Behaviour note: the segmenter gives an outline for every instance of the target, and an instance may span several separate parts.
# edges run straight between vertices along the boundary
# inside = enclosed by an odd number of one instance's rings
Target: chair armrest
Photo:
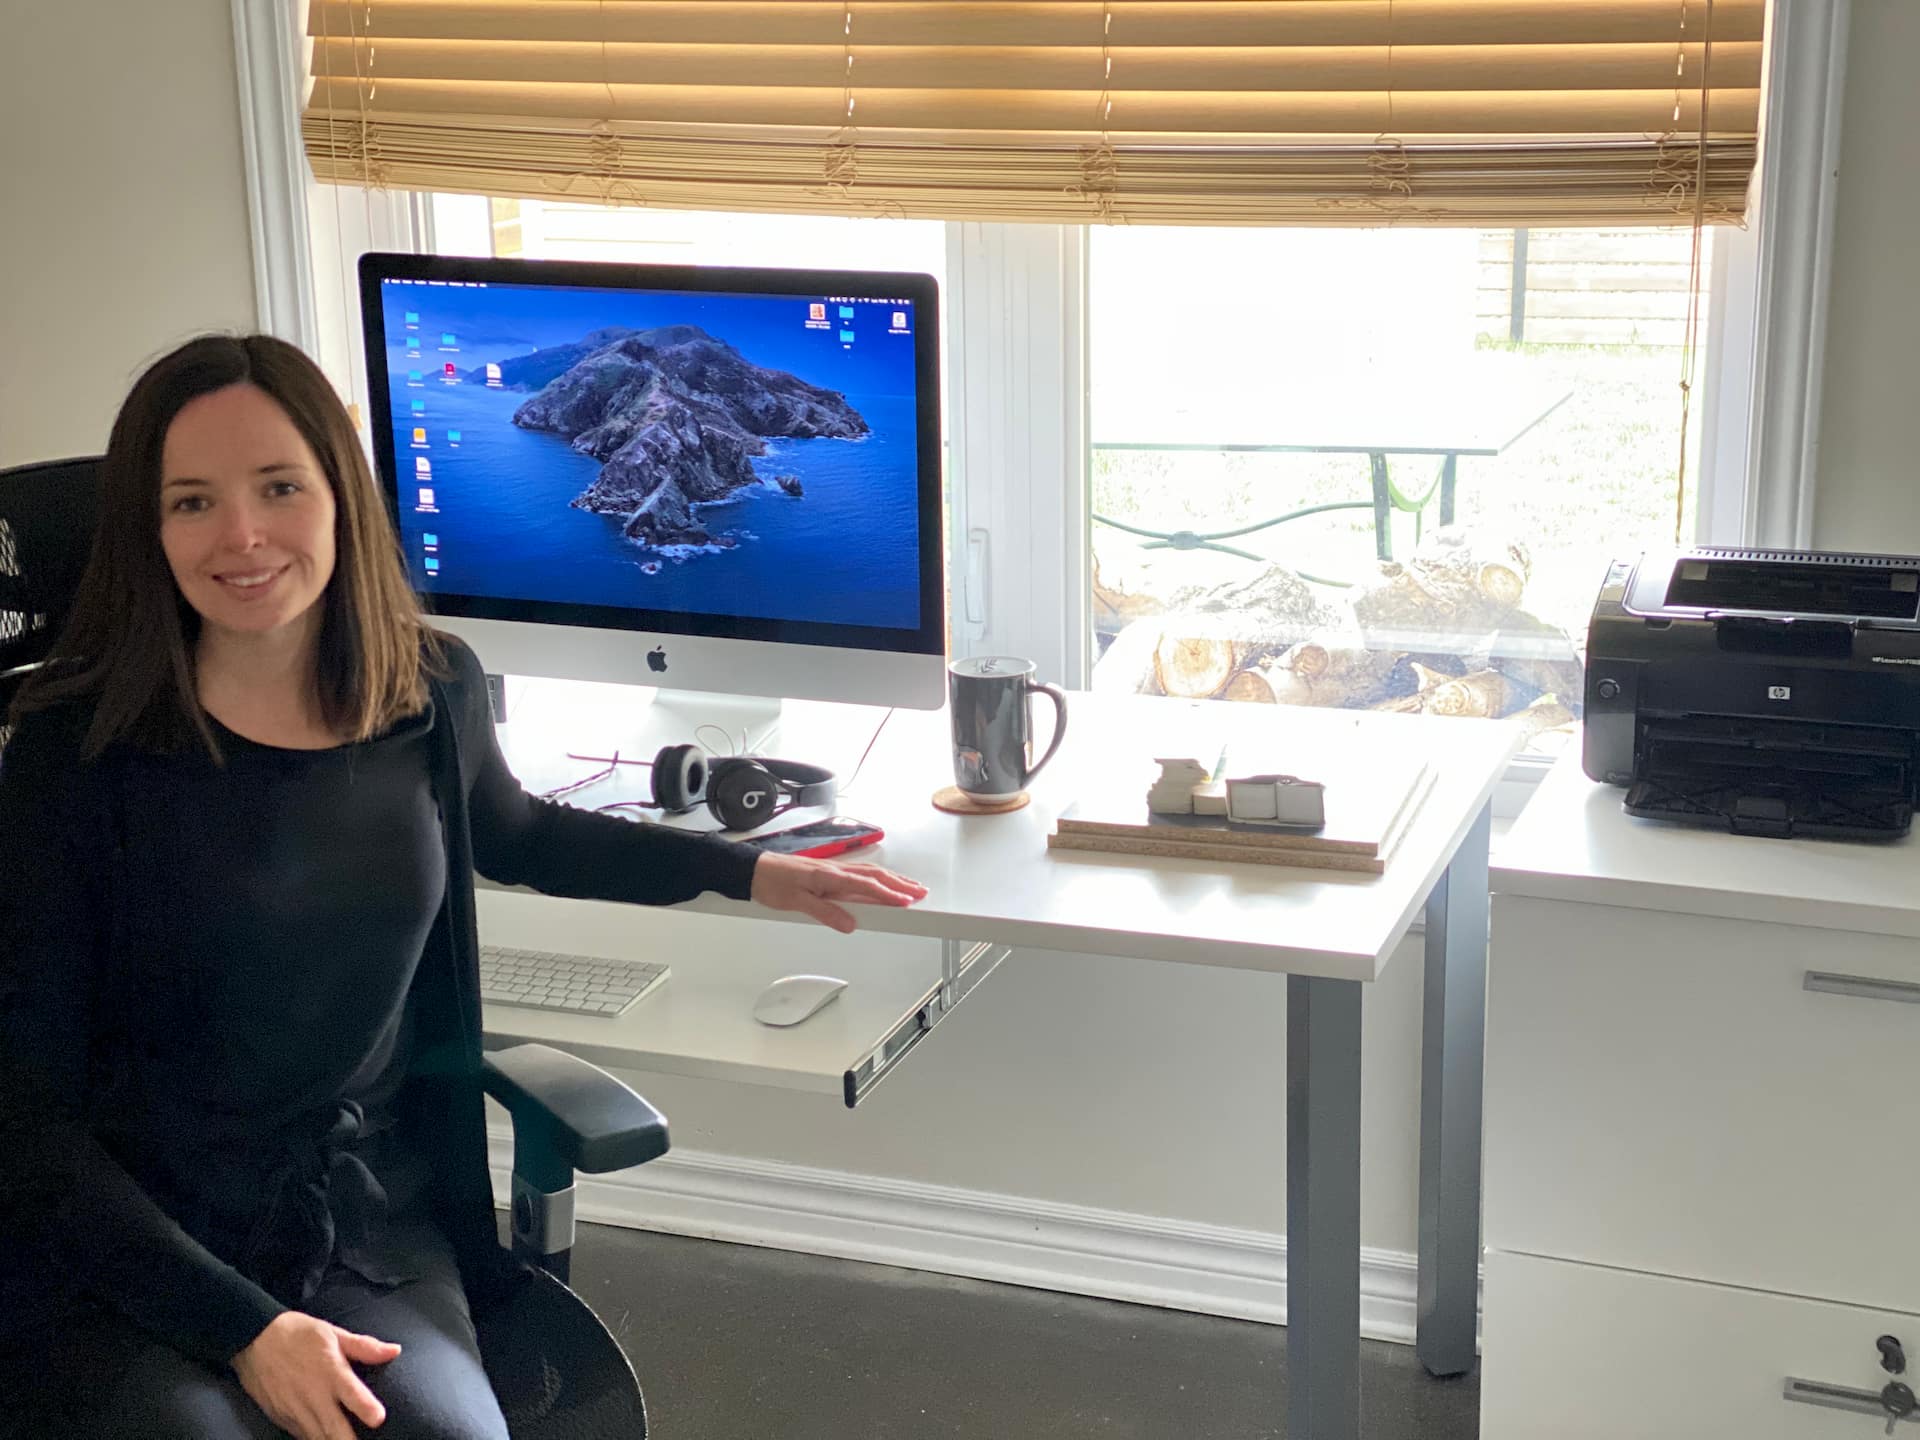
[[[541,1044],[525,1043],[483,1055],[482,1089],[508,1109],[515,1123],[516,1171],[567,1169],[595,1175],[644,1163],[666,1153],[670,1144],[667,1120],[632,1089],[598,1067],[578,1057]],[[546,1189],[557,1190],[572,1182],[569,1174]]]

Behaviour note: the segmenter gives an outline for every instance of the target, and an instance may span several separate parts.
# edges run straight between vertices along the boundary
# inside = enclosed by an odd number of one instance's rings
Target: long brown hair
[[[321,599],[316,678],[320,716],[337,734],[363,740],[425,706],[427,670],[443,674],[444,654],[427,626],[406,577],[397,536],[352,423],[325,373],[299,349],[268,335],[198,337],[158,360],[136,381],[115,422],[101,473],[100,521],[72,612],[48,659],[15,699],[13,717],[85,697],[94,705],[85,751],[92,758],[120,738],[154,749],[175,749],[199,737],[218,759],[220,752],[196,692],[195,657],[200,618],[175,583],[159,539],[162,449],[171,422],[191,400],[238,383],[251,384],[279,404],[316,456],[335,500],[335,569]]]

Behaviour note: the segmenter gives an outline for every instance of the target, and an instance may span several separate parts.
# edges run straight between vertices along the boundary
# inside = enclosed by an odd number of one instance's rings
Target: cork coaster
[[[949,786],[933,793],[932,802],[935,807],[945,812],[963,815],[991,815],[1008,813],[1025,808],[1030,802],[1030,794],[1024,791],[1004,800],[989,802],[973,798],[955,786]]]

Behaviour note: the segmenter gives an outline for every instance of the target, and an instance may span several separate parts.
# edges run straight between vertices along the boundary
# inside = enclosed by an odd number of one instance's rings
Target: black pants
[[[10,1340],[0,1352],[0,1437],[41,1440],[287,1440],[226,1367],[216,1370],[186,1357],[111,1310],[89,1303],[51,1334]],[[466,1300],[448,1243],[432,1227],[423,1225],[407,1244],[422,1259],[422,1278],[392,1289],[374,1286],[336,1264],[306,1311],[340,1327],[401,1344],[402,1354],[384,1366],[351,1365],[387,1409],[387,1420],[375,1431],[350,1416],[354,1434],[388,1440],[507,1440],[508,1429],[481,1364]]]

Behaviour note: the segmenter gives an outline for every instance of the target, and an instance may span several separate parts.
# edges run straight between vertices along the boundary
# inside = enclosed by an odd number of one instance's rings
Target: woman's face
[[[335,499],[316,456],[278,402],[244,381],[198,397],[180,410],[165,433],[161,465],[160,540],[177,586],[208,627],[257,637],[307,622],[335,570]]]

